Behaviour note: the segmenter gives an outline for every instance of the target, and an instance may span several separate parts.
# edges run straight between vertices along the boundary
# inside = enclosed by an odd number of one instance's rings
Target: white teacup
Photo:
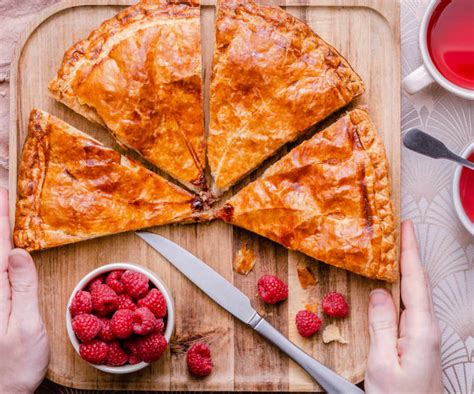
[[[453,182],[453,198],[455,210],[460,220],[466,229],[474,236],[474,223],[470,219],[467,214],[462,204],[460,193],[460,183],[461,173],[464,169],[463,167],[458,165],[454,173]],[[474,150],[474,142],[463,151],[462,156],[467,159],[471,154]]]
[[[424,64],[419,67],[404,79],[402,83],[403,88],[408,94],[413,94],[421,90],[434,82],[436,82],[447,90],[456,95],[470,100],[474,100],[474,90],[467,89],[459,86],[446,79],[438,70],[432,60],[428,48],[428,39],[427,34],[428,26],[434,10],[438,4],[438,0],[432,0],[425,12],[419,33],[419,45]]]

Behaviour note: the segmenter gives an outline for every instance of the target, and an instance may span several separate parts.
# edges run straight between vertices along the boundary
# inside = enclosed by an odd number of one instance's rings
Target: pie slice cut
[[[258,5],[250,0],[220,0],[216,21],[216,46],[213,60],[210,97],[210,128],[208,142],[208,159],[214,184],[213,193],[217,195],[225,191],[286,143],[295,139],[313,125],[347,104],[355,97],[365,92],[362,80],[352,69],[348,62],[332,47],[311,30],[309,26],[278,7]]]
[[[366,111],[357,109],[350,112],[326,129],[300,145],[266,170],[262,177],[244,188],[229,200],[217,213],[218,218],[249,230],[275,241],[290,249],[302,252],[318,260],[370,278],[394,282],[398,276],[397,239],[387,159],[383,145]]]
[[[46,112],[35,109],[30,114],[28,135],[23,148],[22,161],[19,169],[15,225],[13,237],[16,246],[30,250],[42,249],[115,233],[169,223],[199,220],[199,209],[203,206],[200,199],[129,159]]]
[[[50,82],[49,90],[54,98],[90,120],[106,126],[119,143],[138,152],[149,161],[191,189],[197,191],[207,189],[204,173],[205,163],[205,148],[202,103],[201,53],[200,36],[200,9],[197,1],[140,1],[139,3],[122,11],[114,17],[104,22],[85,39],[78,42],[65,53],[62,65],[55,79]]]

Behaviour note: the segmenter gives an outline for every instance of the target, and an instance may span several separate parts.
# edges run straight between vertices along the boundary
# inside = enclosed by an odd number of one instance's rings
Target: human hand
[[[369,322],[370,344],[367,371],[365,379],[365,388],[367,393],[427,393],[434,394],[443,392],[440,346],[440,337],[439,328],[434,315],[431,292],[428,279],[420,260],[413,223],[405,220],[402,224],[401,235],[401,296],[405,309],[402,313],[398,325],[396,310],[392,297],[386,290],[376,289],[371,293],[369,305]]]
[[[30,255],[22,249],[11,249],[10,227],[8,211],[8,192],[0,187],[0,356],[0,393],[32,393],[39,385],[45,376],[49,360],[49,343],[46,331],[38,308],[37,285],[37,275],[34,263]]]

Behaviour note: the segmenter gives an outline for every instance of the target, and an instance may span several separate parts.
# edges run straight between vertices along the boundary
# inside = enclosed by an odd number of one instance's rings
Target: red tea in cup
[[[460,188],[460,197],[461,203],[469,219],[474,223],[474,171],[467,168],[463,168],[461,173],[459,186]],[[467,159],[470,161],[474,162],[474,152],[472,152]]]
[[[448,80],[454,84],[462,88],[474,90],[474,0],[441,0],[432,13],[427,30],[427,38],[428,50],[433,63],[440,73]]]

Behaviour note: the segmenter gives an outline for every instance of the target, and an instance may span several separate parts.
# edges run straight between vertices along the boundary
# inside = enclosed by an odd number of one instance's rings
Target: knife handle
[[[317,361],[294,344],[283,335],[269,323],[265,319],[261,318],[256,325],[252,326],[255,330],[285,353],[298,364],[328,393],[355,394],[365,393],[362,390],[322,364]]]

